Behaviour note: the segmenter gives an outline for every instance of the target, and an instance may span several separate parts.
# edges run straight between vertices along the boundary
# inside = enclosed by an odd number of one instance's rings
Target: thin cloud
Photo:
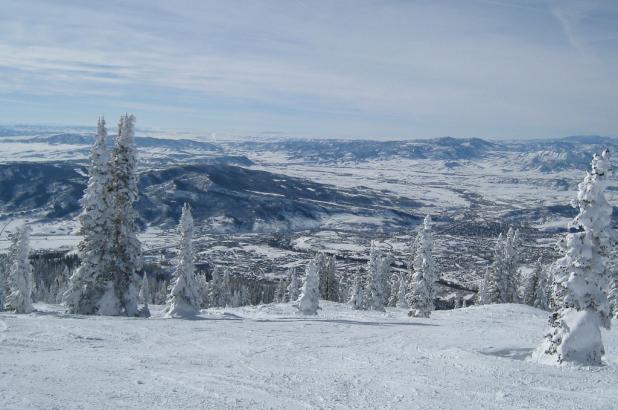
[[[96,98],[101,107],[124,103],[118,110],[137,109],[137,114],[166,126],[201,128],[221,132],[257,133],[268,129],[282,129],[291,134],[418,137],[449,135],[474,135],[490,137],[540,136],[545,133],[594,132],[617,135],[618,121],[615,117],[618,76],[612,69],[616,51],[599,45],[590,48],[585,25],[595,25],[596,14],[605,3],[504,2],[500,1],[456,2],[341,1],[322,3],[264,1],[260,2],[177,1],[106,2],[105,6],[91,2],[7,0],[0,18],[0,93],[22,102],[55,95],[65,110],[87,98]],[[3,123],[50,114],[55,111],[38,111],[35,103],[30,112],[13,110],[0,116]],[[84,124],[98,113],[84,112]]]

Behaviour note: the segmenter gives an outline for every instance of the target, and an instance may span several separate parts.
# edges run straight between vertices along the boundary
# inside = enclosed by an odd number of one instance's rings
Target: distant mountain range
[[[495,158],[505,160],[519,170],[536,170],[547,173],[571,169],[584,169],[588,167],[592,153],[608,148],[612,151],[618,150],[618,139],[591,135],[560,138],[519,141],[489,141],[478,138],[458,138],[446,137],[436,139],[389,141],[318,139],[293,139],[269,140],[247,139],[217,143],[188,139],[158,138],[147,136],[138,136],[135,141],[142,154],[143,163],[164,165],[171,163],[201,162],[203,158],[234,154],[249,156],[254,153],[273,152],[282,154],[291,160],[319,164],[354,163],[398,158],[418,160],[440,160],[449,168],[460,166],[460,162]],[[45,127],[22,127],[0,127],[0,150],[4,144],[38,144],[37,148],[16,156],[6,158],[0,155],[0,162],[15,161],[30,161],[38,152],[46,153],[41,144],[47,144],[51,149],[63,145],[72,145],[75,156],[86,157],[94,135],[79,129],[61,133],[55,128],[46,131]],[[74,146],[84,146],[76,150]],[[244,165],[242,161],[236,164]],[[48,157],[53,160],[54,155]]]
[[[245,141],[229,144],[232,148],[253,152],[279,152],[287,154],[289,160],[313,163],[335,163],[358,162],[399,158],[418,160],[435,160],[444,161],[447,167],[458,167],[458,161],[472,161],[495,158],[504,160],[521,170],[538,170],[545,173],[571,169],[585,169],[589,166],[592,153],[608,148],[612,151],[618,150],[618,139],[598,136],[575,136],[563,138],[541,140],[492,142],[477,138],[455,138],[447,137],[436,139],[405,141],[330,140],[318,140],[296,139],[266,142],[254,141]]]
[[[367,192],[340,189],[302,179],[215,162],[208,164],[175,166],[162,170],[152,170],[141,173],[139,183],[140,195],[136,204],[141,225],[149,224],[171,226],[176,224],[183,204],[187,202],[192,206],[196,222],[220,231],[292,230],[318,227],[322,218],[335,215],[364,216],[374,216],[378,213],[386,218],[395,226],[416,225],[419,217],[400,209],[412,209],[417,205],[414,201],[404,198],[395,201]],[[16,163],[0,165],[0,212],[5,215],[33,217],[47,219],[61,219],[75,217],[79,210],[79,201],[82,196],[86,181],[86,169],[80,165],[61,162],[57,163]]]

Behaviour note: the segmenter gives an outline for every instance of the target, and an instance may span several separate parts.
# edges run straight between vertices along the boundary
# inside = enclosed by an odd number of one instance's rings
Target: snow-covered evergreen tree
[[[8,251],[6,255],[0,255],[0,311],[3,310],[6,302],[6,298],[10,292],[9,278],[10,266],[11,262],[14,258],[16,251],[17,242],[16,233],[9,233],[8,237],[10,245]],[[2,233],[4,228],[7,226],[6,223],[2,230],[0,228],[0,233]]]
[[[277,287],[275,291],[274,300],[277,303],[285,303],[286,301],[287,286],[288,286],[287,282],[284,278],[280,278],[277,284]]]
[[[210,306],[208,295],[209,288],[207,279],[205,274],[196,274],[196,283],[198,288],[198,292],[200,296],[200,306],[206,308]]]
[[[8,275],[5,271],[6,269],[1,260],[0,262],[0,312],[4,310],[4,306],[7,292],[5,290],[5,283],[8,283]]]
[[[612,278],[610,285],[608,289],[608,300],[610,307],[610,313],[612,318],[618,318],[618,279]]]
[[[174,274],[174,278],[171,289],[166,308],[166,315],[170,317],[183,317],[192,316],[198,313],[200,308],[200,297],[195,277],[195,268],[193,258],[193,220],[190,207],[186,204],[182,207],[182,212],[178,229],[180,236],[177,254],[177,260]]]
[[[309,262],[305,270],[305,275],[301,292],[298,302],[298,310],[305,315],[316,315],[319,308],[319,263],[317,257]]]
[[[33,286],[32,269],[29,258],[30,249],[29,240],[29,227],[22,225],[12,237],[13,241],[12,246],[9,275],[9,283],[10,293],[6,296],[5,308],[16,313],[29,313],[33,311],[32,302],[32,290]]]
[[[147,275],[144,271],[142,281],[142,285],[140,291],[139,296],[144,306],[140,312],[140,316],[146,317],[150,317],[149,304],[151,296],[150,295],[150,287]]]
[[[297,272],[296,267],[291,267],[288,271],[289,283],[287,289],[287,299],[292,302],[297,301],[300,295],[300,291],[301,283],[298,276]]]
[[[490,282],[492,279],[491,269],[489,267],[485,269],[485,273],[483,277],[480,281],[478,288],[477,299],[478,304],[486,304],[491,303],[489,299],[489,294],[488,290],[491,286]]]
[[[528,276],[525,283],[524,290],[523,299],[524,303],[530,306],[534,306],[537,295],[537,291],[542,284],[541,282],[541,278],[543,274],[541,260],[539,259],[535,264],[532,271]]]
[[[111,186],[113,209],[112,222],[111,265],[110,269],[113,288],[117,301],[113,303],[111,294],[107,294],[106,313],[99,309],[99,314],[124,314],[128,316],[133,316],[137,314],[138,297],[138,290],[136,272],[141,269],[142,263],[140,242],[137,237],[138,228],[136,222],[137,214],[134,208],[134,202],[138,199],[137,153],[134,141],[134,115],[123,115],[118,125],[119,131],[115,146],[112,152],[111,165]],[[115,312],[113,306],[118,306]]]
[[[618,250],[616,246],[614,246],[611,248],[608,266],[610,273],[610,278],[608,290],[608,300],[610,307],[610,313],[612,318],[618,318]]]
[[[387,305],[391,298],[391,293],[393,292],[391,284],[392,280],[391,265],[393,261],[393,257],[390,252],[386,252],[388,253],[383,254],[380,261],[380,266],[381,272],[383,296],[384,304]]]
[[[110,193],[111,178],[109,166],[109,154],[107,148],[107,132],[104,118],[98,120],[97,132],[90,156],[89,180],[81,202],[81,212],[79,216],[81,240],[78,246],[80,265],[70,278],[68,288],[63,295],[63,301],[70,313],[87,314],[97,314],[97,305],[103,294],[105,287],[105,283],[112,280],[111,273],[110,258],[112,227],[112,201]]]
[[[355,310],[366,310],[365,285],[365,278],[362,269],[359,267],[356,273],[353,278],[352,285],[351,294],[349,302]]]
[[[433,249],[433,237],[431,227],[431,219],[429,214],[425,219],[417,237],[416,254],[413,263],[414,270],[406,298],[411,310],[409,314],[416,317],[429,317],[431,312],[434,308],[434,302],[435,294],[434,283],[436,280],[435,266],[432,253]]]
[[[222,275],[221,284],[221,306],[226,306],[231,305],[231,300],[233,292],[232,287],[232,283],[230,274],[228,270],[224,270]],[[264,296],[262,293],[261,298],[261,302],[263,304]]]
[[[519,230],[515,230],[510,228],[507,233],[506,240],[504,246],[504,259],[505,263],[504,282],[504,295],[503,299],[505,303],[519,303],[519,289],[520,281],[518,267],[519,269],[520,237]]]
[[[215,266],[211,274],[212,277],[210,282],[208,284],[208,307],[225,307],[226,303],[226,299],[224,294],[223,283],[223,278],[221,277],[220,270],[219,266]]]
[[[385,310],[384,305],[384,295],[382,285],[382,275],[384,270],[383,263],[383,257],[380,253],[376,241],[371,242],[369,259],[367,267],[368,276],[368,285],[366,295],[366,305],[368,309],[383,311]]]
[[[549,292],[549,283],[546,270],[541,270],[538,281],[535,291],[533,306],[539,309],[548,310],[549,306],[549,300],[548,296]]]
[[[392,273],[391,272],[389,281],[390,295],[387,301],[387,306],[394,307],[397,305],[398,299],[398,294],[401,281],[402,278],[400,273],[396,274]]]
[[[569,226],[577,232],[568,233],[560,245],[565,255],[555,263],[554,295],[561,304],[550,318],[551,326],[545,337],[545,342],[535,351],[535,357],[541,362],[551,364],[560,364],[569,363],[583,365],[601,365],[604,352],[600,328],[609,329],[611,324],[609,305],[607,299],[607,289],[610,276],[606,263],[610,246],[611,230],[610,224],[612,208],[607,201],[604,194],[611,168],[609,151],[605,150],[601,155],[595,154],[592,161],[592,170],[587,173],[583,181],[579,184],[577,197],[571,204],[580,211]]]
[[[487,270],[484,278],[481,296],[484,304],[499,303],[503,303],[504,286],[505,282],[506,262],[504,259],[504,254],[505,240],[500,232],[494,248],[494,259],[492,265]]]
[[[339,297],[338,295],[339,289],[339,285],[336,272],[335,255],[327,254],[321,251],[318,255],[320,290],[320,295],[323,300],[338,301]]]
[[[169,286],[168,282],[164,280],[157,284],[157,289],[155,293],[154,302],[156,304],[165,304],[167,300],[167,293]]]
[[[407,292],[408,288],[408,282],[405,273],[402,272],[399,277],[397,292],[397,296],[396,307],[400,308],[405,309],[409,308],[406,297]]]

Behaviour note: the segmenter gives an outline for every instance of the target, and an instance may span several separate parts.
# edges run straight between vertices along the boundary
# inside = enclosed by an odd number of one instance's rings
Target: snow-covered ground
[[[548,367],[529,362],[524,359],[539,342],[547,320],[547,313],[520,305],[495,305],[436,312],[428,319],[409,319],[403,310],[390,310],[386,313],[353,311],[346,305],[322,302],[323,309],[317,317],[300,317],[289,304],[205,311],[195,320],[163,319],[160,308],[154,307],[154,315],[151,319],[76,316],[64,315],[58,306],[36,305],[39,312],[28,315],[0,314],[0,408],[5,409],[190,409],[266,408],[282,409],[329,408],[340,409],[388,408],[411,409],[611,409],[618,403],[618,330],[604,332],[607,366],[589,369]]]

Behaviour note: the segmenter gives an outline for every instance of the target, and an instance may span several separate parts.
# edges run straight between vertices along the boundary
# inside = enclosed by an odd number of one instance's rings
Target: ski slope
[[[154,314],[151,319],[73,316],[63,314],[61,307],[41,304],[35,305],[39,311],[30,315],[0,314],[0,409],[16,409],[320,409],[609,409],[618,407],[618,331],[604,332],[607,367],[589,369],[548,367],[529,362],[524,359],[540,341],[547,319],[547,313],[521,305],[494,305],[435,312],[430,319],[409,319],[403,310],[389,309],[387,313],[353,311],[348,306],[321,301],[323,308],[317,317],[300,317],[289,304],[206,310],[194,320],[164,319],[160,307],[150,307]]]

